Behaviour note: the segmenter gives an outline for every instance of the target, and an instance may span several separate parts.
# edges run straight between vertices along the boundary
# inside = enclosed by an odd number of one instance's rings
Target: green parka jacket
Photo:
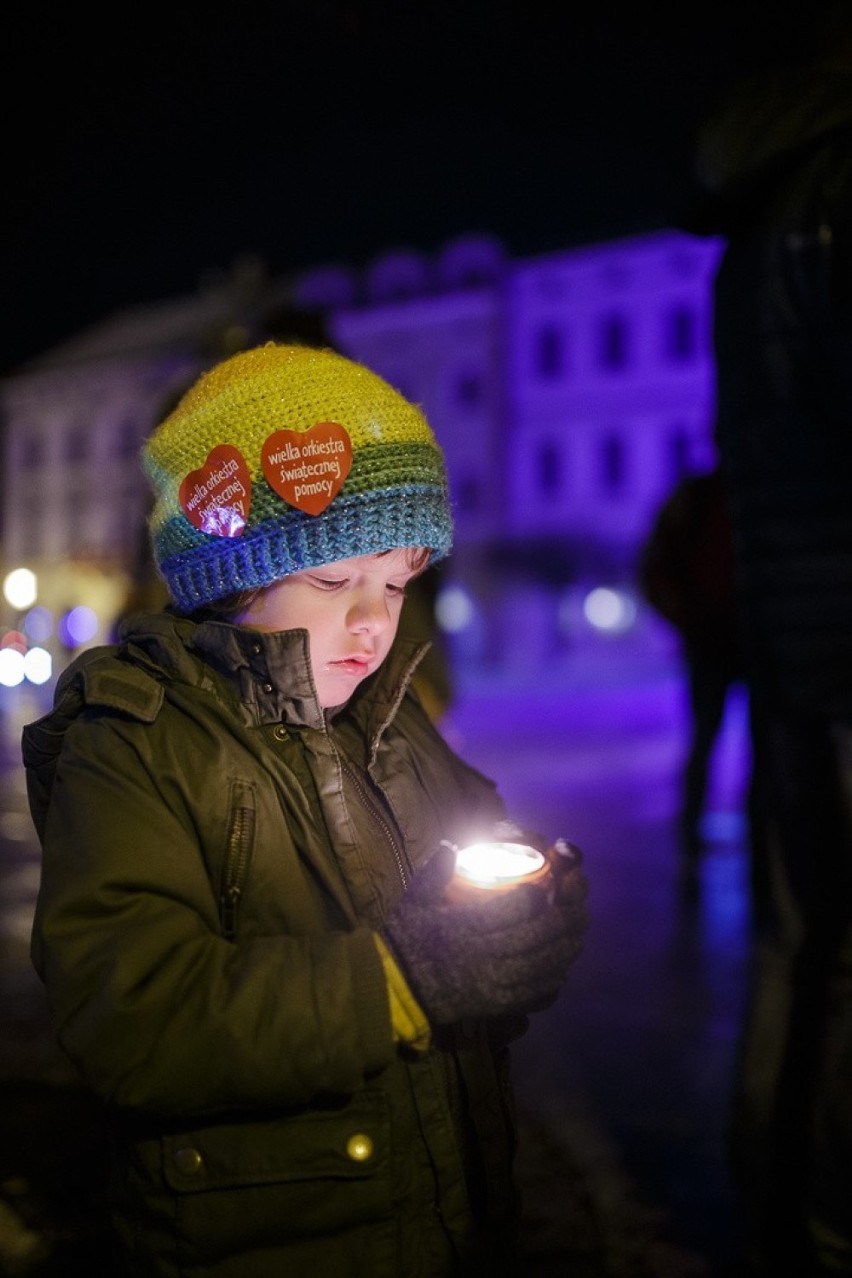
[[[398,1278],[514,1272],[503,1231],[515,1208],[510,1172],[513,1142],[507,1051],[493,1024],[464,1023],[420,1053],[394,1042],[383,965],[373,938],[411,880],[445,838],[458,843],[504,816],[494,784],[459,759],[434,727],[408,684],[425,647],[399,640],[384,664],[338,713],[322,713],[313,690],[305,631],[265,633],[163,614],[137,619],[118,645],[86,651],[62,674],[51,713],[24,728],[23,745],[32,814],[44,851],[31,948],[63,1049],[114,1119],[113,1203],[127,1273],[148,1278],[268,1278],[289,1273]]]

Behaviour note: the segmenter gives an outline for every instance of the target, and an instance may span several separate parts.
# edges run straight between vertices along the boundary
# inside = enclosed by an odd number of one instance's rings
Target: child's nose
[[[366,596],[358,600],[350,612],[350,623],[353,629],[373,634],[381,632],[389,622],[389,613],[386,600],[383,595],[374,597]]]

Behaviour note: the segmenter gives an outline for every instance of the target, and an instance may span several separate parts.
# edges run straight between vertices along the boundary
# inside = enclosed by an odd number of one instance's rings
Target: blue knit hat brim
[[[214,538],[158,562],[176,608],[184,614],[242,590],[269,585],[293,573],[358,556],[405,548],[429,548],[431,564],[448,556],[453,541],[446,511],[446,495],[441,489],[411,485],[399,488],[339,497],[318,519],[293,508],[235,538]],[[168,529],[164,529],[163,540],[168,540]]]

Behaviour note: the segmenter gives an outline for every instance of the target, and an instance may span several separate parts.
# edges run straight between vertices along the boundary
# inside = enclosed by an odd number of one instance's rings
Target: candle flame
[[[456,858],[456,873],[465,880],[482,887],[494,886],[522,879],[540,869],[544,865],[545,857],[536,849],[527,845],[497,842],[473,844],[458,850]]]

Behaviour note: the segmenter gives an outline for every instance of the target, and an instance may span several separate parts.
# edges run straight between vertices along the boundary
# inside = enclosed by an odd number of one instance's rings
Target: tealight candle
[[[535,881],[548,873],[549,866],[545,855],[530,845],[506,842],[481,842],[457,850],[454,877],[450,884],[451,895],[457,895],[467,890],[505,890],[524,882]]]

